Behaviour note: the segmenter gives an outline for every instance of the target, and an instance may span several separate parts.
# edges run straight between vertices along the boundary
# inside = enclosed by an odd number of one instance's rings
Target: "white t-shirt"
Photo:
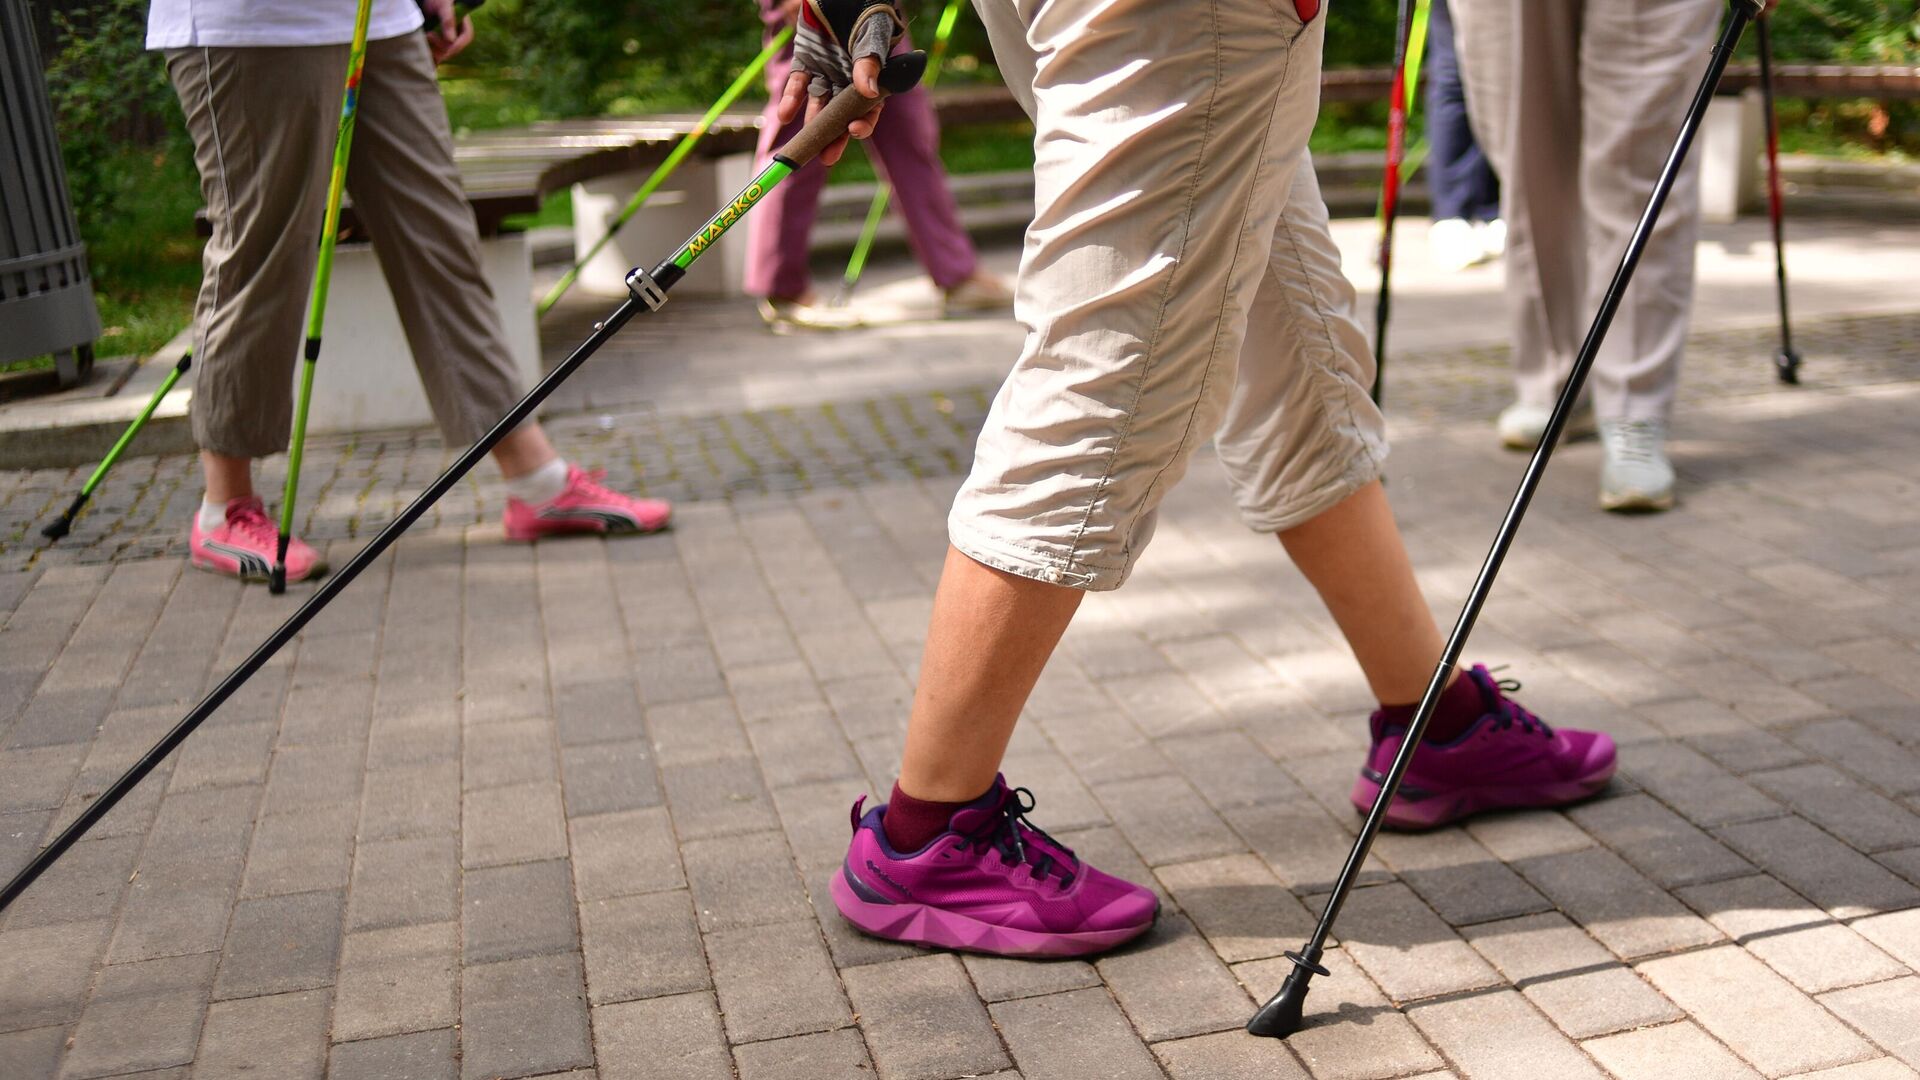
[[[351,43],[357,10],[357,0],[151,0],[146,48],[281,46],[331,45]],[[415,0],[372,0],[368,40],[382,40],[417,31],[424,21]]]

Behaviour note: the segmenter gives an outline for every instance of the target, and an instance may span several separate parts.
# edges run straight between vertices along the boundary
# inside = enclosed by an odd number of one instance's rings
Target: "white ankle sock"
[[[222,503],[217,503],[205,501],[203,496],[203,501],[198,511],[198,523],[202,532],[210,532],[226,523],[226,505]]]
[[[569,472],[568,464],[564,458],[556,457],[544,465],[522,476],[506,480],[506,488],[511,497],[530,504],[537,504],[549,501],[561,494],[566,488]]]

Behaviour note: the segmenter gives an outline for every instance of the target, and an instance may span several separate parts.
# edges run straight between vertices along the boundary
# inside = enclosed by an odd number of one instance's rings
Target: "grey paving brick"
[[[1222,731],[1160,740],[1160,748],[1205,799],[1217,809],[1297,798],[1302,793],[1297,783],[1241,731]]]
[[[661,805],[662,796],[651,753],[645,740],[618,741],[563,748],[561,753],[564,778],[565,812],[570,817],[637,809]]]
[[[957,957],[938,954],[849,969],[841,975],[881,1078],[888,1080],[927,1080],[992,1072],[1010,1065],[985,1011]]]
[[[140,843],[138,837],[121,837],[77,842],[38,878],[32,887],[15,900],[6,914],[5,927],[15,930],[61,922],[81,922],[112,917],[127,884]],[[8,862],[10,868],[20,864]]]
[[[1741,779],[1729,773],[1698,752],[1681,743],[1649,743],[1623,748],[1621,767],[1632,780],[1696,824],[1709,827],[1726,823],[1778,815],[1783,808]]]
[[[801,708],[747,726],[747,736],[760,763],[768,785],[773,789],[835,780],[857,780],[863,776],[844,733],[830,712],[824,707]]]
[[[268,769],[277,732],[272,723],[252,723],[216,726],[209,725],[182,746],[169,786],[174,792],[198,788],[263,784],[268,779]]]
[[[356,804],[319,805],[306,812],[265,817],[255,826],[240,893],[245,898],[344,888],[348,883],[352,846],[359,810]]]
[[[638,694],[632,679],[623,677],[559,685],[553,692],[553,709],[559,741],[564,747],[598,742],[631,740],[645,736]]]
[[[1402,1002],[1499,984],[1499,976],[1404,884],[1392,883],[1353,891],[1341,913],[1339,925],[1343,947],[1391,999]],[[1317,916],[1320,898],[1315,898],[1314,907]]]
[[[59,808],[64,800],[69,786],[79,772],[87,750],[83,746],[71,744],[28,749],[0,751],[0,813]]]
[[[782,833],[772,832],[684,843],[682,856],[701,928],[704,932],[788,921],[811,913]]]
[[[434,701],[435,711],[444,711],[446,715],[420,715],[423,709],[409,708],[402,718],[375,717],[369,732],[368,767],[371,771],[460,760],[462,736],[458,713],[452,694],[448,693],[444,702]]]
[[[1808,756],[1801,749],[1765,730],[1749,726],[1738,729],[1693,736],[1685,739],[1686,744],[1711,758],[1725,769],[1740,775],[1804,763]]]
[[[429,836],[453,836],[460,831],[462,806],[459,763],[454,759],[382,770],[368,774],[359,828],[360,841]]]
[[[454,1080],[458,1073],[454,1033],[451,1029],[441,1029],[333,1045],[327,1080]]]
[[[1448,923],[1459,926],[1543,910],[1550,906],[1545,898],[1468,835],[1459,830],[1444,830],[1418,836],[1385,834],[1377,839],[1373,850]]]
[[[1860,920],[1851,924],[1852,928],[1908,966],[1920,970],[1920,909],[1910,909],[1905,911]]]
[[[1885,735],[1850,718],[1809,724],[1792,733],[1791,739],[1799,747],[1825,758],[1887,794],[1898,796],[1920,793],[1920,757]]]
[[[408,839],[363,841],[355,849],[346,923],[350,931],[453,921],[460,915],[460,876],[458,843],[453,836],[433,836]]]
[[[672,892],[590,901],[579,906],[589,999],[595,1005],[709,989],[712,983],[688,893]]]
[[[357,743],[337,746],[308,746],[286,747],[276,750],[269,772],[265,805],[265,814],[304,813],[326,803],[357,803],[360,799],[365,748]]]
[[[771,801],[762,785],[756,764],[751,758],[732,758],[664,768],[665,787],[678,835],[689,840],[778,828]]]
[[[1315,920],[1297,900],[1285,891],[1264,863],[1252,855],[1237,855],[1164,867],[1155,873],[1220,958],[1230,963],[1276,956],[1297,946],[1312,930]]]
[[[195,1076],[221,1080],[243,1080],[267,1075],[295,1080],[321,1080],[327,1062],[329,991],[310,990],[302,992],[217,1002],[209,1008],[192,1070]]]
[[[1845,926],[1835,922],[1826,913],[1764,874],[1679,890],[1677,895],[1736,941],[1804,991],[1813,993],[1894,977],[1907,969]]]
[[[1814,1072],[1801,1074],[1799,1080],[1914,1080],[1920,1073],[1893,1058],[1889,1057]]]
[[[1550,1077],[1573,1079],[1604,1076],[1577,1047],[1529,1006],[1521,994],[1508,990],[1417,1006],[1408,1013],[1415,1025],[1469,1077],[1492,1079]],[[1486,1038],[1490,1031],[1499,1031],[1500,1038]]]
[[[1798,817],[1784,817],[1728,826],[1718,831],[1720,838],[1738,852],[1836,917],[1845,918],[1903,908],[1920,902],[1920,890]]]
[[[712,993],[703,992],[600,1006],[593,1010],[594,1041],[601,1080],[731,1080],[734,1076]]]
[[[1465,929],[1468,941],[1563,1032],[1576,1040],[1681,1018],[1679,1011],[1594,940],[1557,913],[1544,913]]]
[[[1020,998],[1042,996],[1101,985],[1100,977],[1091,965],[1083,961],[1066,959],[1043,962],[981,955],[964,955],[962,959],[981,999],[989,1003]]]
[[[1612,1073],[1623,1080],[1636,1080],[1671,1077],[1679,1073],[1702,1080],[1758,1080],[1759,1075],[1694,1024],[1682,1022],[1591,1040],[1583,1047]]]
[[[0,1035],[0,1074],[19,1080],[56,1080],[60,1061],[64,1052],[67,1029],[63,1027],[45,1027]]]
[[[1820,1003],[1911,1067],[1920,1068],[1920,1028],[1913,1023],[1913,1011],[1916,994],[1920,994],[1920,978],[1909,976],[1901,978],[1834,992],[1821,996]]]
[[[467,731],[461,742],[463,763],[462,780],[464,790],[553,782],[558,778],[551,725],[541,718],[493,723]]]
[[[170,860],[154,855],[150,846],[136,877],[129,883],[108,959],[114,963],[218,951],[224,940],[242,870],[238,858],[230,857],[211,862]]]
[[[1095,786],[1095,792],[1113,820],[1150,867],[1246,851],[1247,845],[1215,814],[1184,779],[1164,775]]]
[[[1097,969],[1142,1038],[1150,1042],[1230,1029],[1244,1024],[1253,1003],[1239,992],[1233,977],[1188,920],[1179,914],[1163,914],[1149,933],[1128,948],[1098,960]]]
[[[743,928],[709,934],[705,942],[729,1041],[741,1043],[834,1029],[853,1023],[815,923],[809,919],[799,922]]]
[[[1721,935],[1612,853],[1601,848],[1528,859],[1516,867],[1560,908],[1620,958],[1630,959],[1718,941]]]
[[[743,1045],[733,1049],[739,1080],[870,1080],[875,1074],[859,1031],[844,1029]]]
[[[569,853],[559,784],[547,782],[506,786],[466,792],[462,800],[462,863],[468,868],[565,857]]]
[[[725,693],[726,688],[711,647],[704,643],[635,649],[632,682],[648,706],[664,703],[714,697]]]
[[[1730,945],[1644,961],[1638,967],[1642,973],[1698,1023],[1770,1077],[1863,1060],[1878,1055],[1868,1044],[1744,950]]]
[[[1312,799],[1296,799],[1288,802],[1227,809],[1225,818],[1289,889],[1301,894],[1329,891],[1352,846],[1352,836]],[[1388,880],[1392,876],[1376,856],[1370,856],[1356,882],[1365,885]]]
[[[343,895],[339,890],[242,900],[235,906],[214,989],[215,999],[253,997],[325,986],[332,984],[340,953]]]
[[[77,1080],[191,1063],[200,1034],[216,958],[211,953],[110,965],[101,971],[89,1002],[74,1032],[62,1075]]]
[[[528,957],[466,967],[462,973],[461,1010],[462,1075],[470,1080],[499,1077],[520,1077],[594,1065],[580,956],[567,954]]]
[[[1173,1080],[1294,1080],[1308,1075],[1292,1056],[1270,1042],[1242,1032],[1223,1032],[1157,1044],[1151,1049]]]
[[[332,1038],[343,1042],[450,1027],[455,1023],[459,943],[457,924],[442,923],[364,931],[345,937],[335,995]]]
[[[686,883],[667,812],[662,808],[578,818],[569,823],[576,894],[582,902],[624,895],[684,888]]]
[[[1920,845],[1920,818],[1883,796],[1863,787],[1857,780],[1827,765],[1809,765],[1753,775],[1752,782],[1857,850],[1868,853]]]
[[[463,962],[469,965],[577,950],[579,939],[570,866],[565,859],[472,870],[465,875],[462,906]]]
[[[1468,822],[1466,828],[1467,833],[1504,863],[1516,863],[1524,859],[1576,851],[1594,846],[1594,840],[1557,811],[1535,810],[1489,816]]]
[[[1568,810],[1568,816],[1660,886],[1668,889],[1692,883],[1726,878],[1752,872],[1752,865],[1647,795],[1635,794],[1590,802]]]
[[[988,1008],[1023,1076],[1066,1080],[1161,1080],[1163,1074],[1153,1057],[1104,990],[1090,989],[997,1003]]]
[[[733,700],[725,695],[717,697],[655,705],[645,711],[646,729],[662,766],[674,766],[752,755]]]
[[[97,921],[8,930],[0,934],[0,1030],[16,1030],[69,1022],[78,1018],[88,996],[94,962],[98,960],[112,930],[111,922]]]
[[[1401,1012],[1394,1009],[1382,993],[1340,948],[1325,952],[1321,961],[1333,977],[1317,979],[1309,996],[1303,1028],[1286,1042],[1315,1076],[1327,1080],[1377,1080],[1441,1066],[1443,1061]],[[1288,960],[1277,958],[1236,965],[1235,973],[1257,1001],[1264,1003],[1276,993],[1295,966]]]

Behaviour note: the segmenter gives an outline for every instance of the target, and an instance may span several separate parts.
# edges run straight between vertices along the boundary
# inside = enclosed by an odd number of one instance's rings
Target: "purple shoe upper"
[[[841,913],[867,932],[896,940],[1009,955],[1075,955],[1108,949],[1149,929],[1159,906],[1154,893],[1084,864],[1072,851],[1026,819],[1033,806],[1029,791],[1009,788],[998,777],[990,792],[953,814],[948,829],[918,852],[902,853],[889,846],[883,829],[884,805],[861,812],[861,802],[854,805],[854,835],[841,873],[832,885]]]
[[[1479,687],[1485,712],[1462,736],[1444,744],[1424,743],[1416,750],[1386,820],[1397,828],[1428,828],[1484,810],[1508,807],[1558,806],[1590,796],[1605,786],[1615,770],[1616,749],[1611,738],[1603,733],[1553,728],[1505,695],[1519,688],[1518,682],[1497,682],[1484,666],[1476,665],[1464,675]],[[1373,743],[1351,797],[1362,812],[1369,810],[1407,732],[1387,724],[1379,712],[1372,719]]]

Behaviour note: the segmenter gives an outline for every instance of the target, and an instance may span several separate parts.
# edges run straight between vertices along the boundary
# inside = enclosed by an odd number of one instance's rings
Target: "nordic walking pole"
[[[890,199],[891,185],[882,180],[878,186],[868,210],[862,229],[844,272],[841,285],[832,301],[834,307],[844,307],[862,273]],[[929,52],[928,69],[922,84],[930,89],[937,83],[949,41],[960,12],[962,0],[950,0],[937,23],[934,39]]]
[[[631,295],[593,329],[592,334],[529,391],[501,419],[318,588],[283,624],[200,700],[187,715],[39,852],[0,891],[0,911],[17,897],[321,611],[564,382],[637,314],[655,311],[666,302],[667,291],[684,276],[688,267],[778,184],[845,132],[849,123],[867,113],[875,102],[851,87],[843,91],[773,156],[773,160],[706,224],[650,272],[636,266],[627,277]],[[881,97],[911,89],[925,69],[925,54],[917,52],[890,57],[880,75]]]
[[[581,255],[541,300],[536,309],[536,320],[543,318],[574,284],[583,269],[644,206],[653,193],[668,179],[720,116],[759,75],[774,55],[791,40],[793,29],[789,27],[782,29],[727,88],[695,126],[677,142],[668,155],[653,171],[599,238]]]
[[[1392,244],[1399,203],[1410,101],[1417,83],[1420,50],[1424,44],[1426,0],[1400,0],[1397,15],[1395,72],[1390,93],[1388,142],[1380,208],[1381,230],[1379,244],[1380,282],[1376,299],[1374,349],[1376,368],[1371,397],[1377,406],[1383,398],[1387,330],[1391,307]]]
[[[1709,66],[1574,363],[1568,379],[1464,605],[1400,749],[1384,779],[1311,936],[1300,951],[1285,954],[1295,966],[1277,993],[1250,1019],[1246,1030],[1256,1035],[1284,1039],[1302,1028],[1304,1003],[1313,976],[1330,974],[1320,963],[1328,937],[1362,867],[1392,801],[1452,674],[1582,389],[1589,370],[1701,124],[1716,87],[1743,30],[1761,8],[1763,0],[1731,0],[1731,14],[1712,53]]]
[[[164,379],[147,405],[130,424],[92,473],[61,516],[43,527],[40,535],[55,542],[69,534],[75,518],[90,499],[109,471],[157,409],[166,395],[191,366],[191,351],[184,353]]]
[[[1769,210],[1775,252],[1777,290],[1782,344],[1773,357],[1779,382],[1798,385],[1801,357],[1792,344],[1788,299],[1788,284],[1785,258],[1783,189],[1778,156],[1778,127],[1772,71],[1769,19],[1761,16],[1755,24],[1765,112]]]
[[[291,537],[314,376],[321,349],[321,337],[337,239],[342,199],[366,51],[371,0],[359,0],[327,196],[324,222],[309,304],[307,330],[277,536],[275,558],[269,573],[269,591],[275,595],[285,592],[285,560]]]

